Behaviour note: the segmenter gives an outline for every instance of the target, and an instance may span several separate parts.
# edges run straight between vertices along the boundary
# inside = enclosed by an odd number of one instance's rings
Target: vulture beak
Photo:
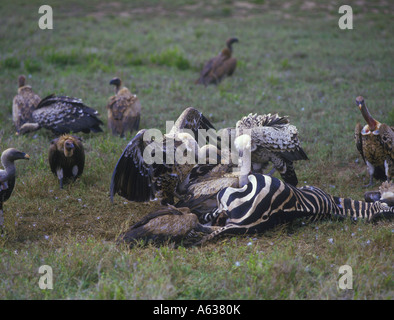
[[[29,154],[26,154],[25,152],[23,159],[27,160],[31,159],[30,158]]]

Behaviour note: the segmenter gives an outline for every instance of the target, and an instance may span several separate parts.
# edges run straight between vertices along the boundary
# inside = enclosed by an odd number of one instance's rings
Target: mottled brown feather
[[[34,122],[32,115],[33,111],[35,110],[41,99],[38,95],[34,93],[31,86],[25,84],[24,77],[20,76],[18,80],[19,84],[18,93],[13,99],[12,113],[14,125],[15,125],[17,132],[19,132],[21,126],[26,123]]]
[[[140,118],[141,112],[141,105],[140,101],[137,96],[133,94],[125,87],[124,87],[117,91],[117,92],[114,96],[110,97],[107,105],[108,121],[108,126],[112,133],[112,134],[117,135],[124,136],[125,133],[128,132],[138,131],[139,127]]]

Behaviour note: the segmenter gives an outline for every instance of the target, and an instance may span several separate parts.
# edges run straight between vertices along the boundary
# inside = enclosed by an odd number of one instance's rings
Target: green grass
[[[338,28],[339,13],[336,2],[272,1],[237,2],[233,1],[199,2],[193,0],[113,2],[87,1],[48,1],[54,11],[54,30],[40,30],[37,25],[40,2],[19,0],[0,6],[0,151],[13,146],[30,154],[31,161],[17,163],[18,177],[13,196],[4,206],[7,235],[0,237],[0,299],[388,299],[393,299],[393,222],[383,221],[373,224],[330,221],[309,223],[304,219],[252,237],[222,238],[201,248],[139,247],[129,250],[113,243],[117,236],[127,225],[135,222],[155,207],[158,203],[133,203],[116,196],[113,205],[109,200],[109,187],[112,171],[122,151],[132,137],[118,138],[108,132],[105,106],[114,89],[108,82],[117,75],[140,98],[142,106],[141,128],[165,129],[165,120],[174,120],[188,106],[193,106],[207,115],[218,129],[234,125],[237,120],[249,113],[277,113],[289,116],[290,122],[298,127],[300,141],[311,160],[295,164],[300,185],[315,185],[334,195],[362,199],[369,176],[353,141],[355,123],[364,121],[354,102],[356,96],[363,95],[372,114],[380,121],[393,125],[393,72],[392,59],[394,55],[392,5],[385,1],[363,3],[349,1],[354,13],[354,29],[345,31]],[[12,100],[17,90],[17,76],[25,73],[28,82],[41,97],[54,93],[82,98],[86,104],[98,110],[104,123],[105,133],[82,135],[87,154],[84,175],[75,183],[59,190],[58,182],[49,169],[47,154],[52,135],[44,129],[26,136],[15,136],[11,113]],[[241,42],[234,44],[234,54],[239,61],[235,74],[217,86],[204,87],[194,85],[203,63],[221,50],[229,36],[237,36]],[[53,266],[54,290],[40,290],[38,268],[45,264]],[[345,264],[352,266],[354,278],[353,290],[338,289],[339,267]]]

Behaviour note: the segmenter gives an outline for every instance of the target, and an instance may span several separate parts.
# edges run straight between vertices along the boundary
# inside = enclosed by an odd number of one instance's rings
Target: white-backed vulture
[[[30,123],[34,122],[32,115],[33,112],[36,108],[41,100],[41,99],[38,95],[34,93],[31,86],[25,84],[26,80],[25,75],[20,75],[18,78],[18,94],[14,97],[13,101],[12,112],[13,122],[18,133],[21,126],[26,123]]]
[[[51,141],[48,157],[50,168],[53,173],[57,176],[59,180],[60,188],[63,188],[63,183],[70,179],[76,180],[83,173],[85,162],[85,155],[82,140],[78,137],[67,134],[65,134]]]
[[[23,124],[19,129],[19,134],[23,134],[40,129],[42,127],[52,131],[56,135],[73,132],[74,133],[81,132],[85,133],[96,132],[103,132],[100,127],[103,123],[98,117],[98,112],[84,104],[81,99],[65,96],[57,96],[53,94],[41,100],[32,113],[32,122]]]
[[[141,243],[145,245],[151,243],[155,245],[160,245],[171,242],[177,246],[180,245],[186,246],[191,245],[202,239],[202,236],[210,232],[211,229],[203,226],[199,221],[196,215],[190,212],[189,208],[176,208],[170,205],[166,206],[163,206],[157,210],[148,214],[139,221],[133,225],[125,232],[120,235],[117,240],[118,243],[126,243],[131,247],[137,244]]]
[[[302,148],[299,141],[297,128],[293,125],[291,125],[286,117],[281,117],[276,114],[266,114],[262,115],[250,114],[237,122],[235,131],[237,136],[241,135],[245,133],[250,133],[251,137],[252,165],[252,172],[262,172],[267,166],[271,162],[276,170],[278,171],[285,182],[295,186],[297,185],[298,181],[294,167],[293,162],[299,160],[307,160],[308,158],[305,152]]]
[[[142,202],[151,200],[155,198],[157,191],[161,190],[162,204],[174,204],[174,196],[179,196],[177,191],[185,181],[190,171],[198,160],[198,153],[195,148],[196,144],[195,140],[190,138],[191,135],[198,136],[198,129],[209,129],[213,128],[212,124],[197,110],[193,108],[187,108],[180,116],[169,133],[158,139],[153,140],[150,131],[143,129],[139,131],[126,147],[118,161],[113,172],[110,189],[111,201],[116,193],[129,200]],[[179,150],[183,151],[187,156],[191,156],[192,160],[186,163],[178,163],[177,159],[175,155]],[[153,161],[148,164],[143,154],[149,150],[148,154],[159,161]],[[190,130],[190,135],[185,134],[184,129]]]
[[[0,170],[0,229],[2,229],[4,224],[3,207],[3,203],[9,199],[13,191],[15,185],[16,177],[16,170],[15,166],[14,161],[21,159],[29,160],[29,155],[23,152],[19,151],[14,148],[10,148],[2,152],[1,158],[1,162],[4,168],[3,170]]]
[[[226,47],[215,57],[210,59],[204,66],[200,74],[199,79],[194,83],[198,84],[202,84],[206,86],[210,84],[218,84],[223,78],[227,76],[231,76],[234,72],[236,68],[237,61],[232,55],[232,44],[239,41],[237,38],[229,38],[226,42]]]
[[[138,131],[139,127],[141,111],[141,104],[137,96],[133,94],[125,87],[121,87],[122,83],[121,79],[115,78],[110,81],[110,84],[115,86],[115,96],[110,97],[107,105],[108,121],[108,126],[111,131],[113,135],[120,135],[122,138],[126,132]]]
[[[373,185],[373,179],[391,181],[394,176],[394,127],[391,127],[374,119],[371,115],[365,104],[364,98],[361,96],[356,97],[356,103],[360,110],[367,124],[363,126],[358,122],[355,128],[355,140],[356,146],[367,166],[369,177],[369,183],[363,187],[369,187]]]

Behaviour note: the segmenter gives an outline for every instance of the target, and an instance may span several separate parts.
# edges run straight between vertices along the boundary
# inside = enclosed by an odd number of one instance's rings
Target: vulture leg
[[[367,188],[372,186],[373,184],[373,177],[374,173],[375,169],[374,171],[374,166],[370,163],[367,161],[366,161],[368,172],[370,177],[369,182],[367,185],[363,185],[364,188]]]
[[[63,189],[63,169],[61,168],[59,168],[56,173],[57,173],[57,176],[59,180],[60,188]]]

